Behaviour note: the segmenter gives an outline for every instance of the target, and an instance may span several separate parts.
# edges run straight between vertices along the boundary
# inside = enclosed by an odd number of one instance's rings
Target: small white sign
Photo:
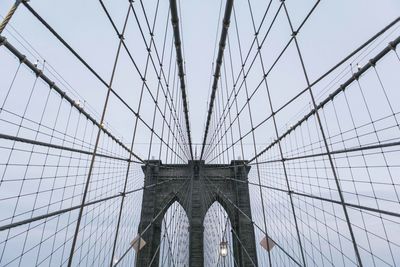
[[[146,244],[145,240],[144,240],[139,236],[138,236],[134,238],[130,243],[132,247],[135,251],[136,253],[143,248]]]
[[[269,251],[273,250],[272,249],[275,245],[274,241],[268,237],[268,241],[267,243],[267,238],[265,237],[260,241],[260,245],[266,250]]]

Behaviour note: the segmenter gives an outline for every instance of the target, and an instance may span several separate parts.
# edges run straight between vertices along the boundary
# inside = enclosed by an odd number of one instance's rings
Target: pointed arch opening
[[[203,220],[204,232],[203,244],[204,252],[204,267],[219,266],[235,266],[234,261],[233,241],[231,220],[226,210],[217,199],[211,205],[207,211]],[[226,255],[224,254],[226,248]]]
[[[189,220],[185,210],[177,200],[172,203],[164,214],[161,224],[161,237],[159,249],[159,266],[189,266]]]

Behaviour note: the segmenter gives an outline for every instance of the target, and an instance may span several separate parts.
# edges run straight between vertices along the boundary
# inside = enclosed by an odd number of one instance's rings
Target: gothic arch
[[[247,181],[247,177],[250,167],[246,165],[246,161],[232,161],[231,164],[221,165],[204,164],[204,161],[191,161],[187,164],[162,165],[161,161],[153,160],[147,162],[142,168],[145,176],[141,216],[139,227],[139,232],[147,244],[138,254],[138,266],[148,266],[152,262],[152,266],[159,266],[159,258],[151,261],[160,244],[162,218],[170,206],[176,201],[182,206],[188,216],[189,224],[189,267],[204,267],[203,235],[204,229],[203,224],[206,213],[210,206],[217,201],[224,208],[228,215],[232,226],[232,232],[235,237],[232,241],[236,266],[252,266],[253,262],[257,265],[257,259],[254,235],[254,229],[251,218],[250,200]]]
[[[229,215],[225,207],[216,199],[209,207],[206,212],[203,220],[204,232],[203,242],[204,250],[204,266],[234,266],[234,254],[233,245],[232,224],[232,220]],[[228,254],[223,258],[220,254],[220,245],[222,241],[227,243]]]
[[[207,201],[207,206],[205,206],[205,212],[203,218],[203,223],[207,214],[212,206],[217,203],[217,204],[221,205],[221,206],[225,212],[226,212],[231,223],[235,221],[234,215],[235,211],[233,210],[231,210],[231,205],[221,197],[220,198],[220,194],[216,193],[215,193],[212,198],[211,201]]]
[[[189,266],[189,259],[186,253],[182,253],[182,247],[187,247],[187,253],[189,249],[189,241],[188,237],[189,231],[188,229],[189,225],[189,221],[187,213],[176,197],[173,202],[169,205],[168,209],[164,212],[162,221],[161,226],[161,237],[159,251],[158,255],[154,255],[159,258],[159,266]],[[179,247],[173,246],[178,242],[181,246]],[[171,225],[177,225],[177,228],[171,228]]]

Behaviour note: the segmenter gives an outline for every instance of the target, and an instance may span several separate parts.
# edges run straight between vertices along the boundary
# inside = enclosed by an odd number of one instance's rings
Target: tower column
[[[204,267],[204,228],[203,224],[205,214],[214,201],[218,201],[225,209],[229,216],[232,225],[233,255],[238,267],[257,266],[257,257],[253,223],[247,218],[252,218],[251,211],[249,189],[247,178],[250,167],[246,165],[246,161],[232,161],[231,164],[221,165],[204,164],[204,161],[191,161],[187,164],[170,165],[162,165],[160,161],[147,161],[142,168],[145,175],[141,219],[138,232],[141,233],[147,228],[142,237],[146,244],[137,254],[137,266],[141,267],[148,266],[159,266],[161,230],[164,214],[174,201],[178,201],[186,212],[189,222],[189,267]],[[219,250],[219,246],[214,249]],[[230,177],[234,179],[226,179]]]
[[[204,194],[202,192],[202,188],[200,182],[201,176],[202,166],[201,162],[197,161],[191,161],[190,163],[192,171],[191,190],[191,197],[189,213],[188,215],[190,223],[190,245],[189,249],[190,253],[189,264],[190,262],[190,267],[202,267],[204,259],[203,246],[203,235],[204,231],[203,220],[204,216],[203,199]]]
[[[248,176],[248,172],[250,171],[250,167],[245,165],[247,161],[232,161],[231,165],[234,166],[231,170],[231,174],[236,180],[240,180],[244,182],[234,182],[234,188],[236,195],[236,204],[237,208],[233,207],[234,213],[234,222],[232,222],[233,239],[234,253],[235,260],[239,266],[257,266],[257,258],[254,228],[253,223],[247,218],[252,218],[250,202],[249,187],[247,182]]]
[[[160,215],[153,223],[152,220],[161,210],[158,199],[158,191],[156,186],[147,188],[145,187],[157,183],[158,177],[159,167],[161,163],[160,161],[150,161],[142,168],[145,175],[144,184],[145,188],[143,191],[143,198],[142,203],[141,218],[138,230],[138,234],[142,233],[150,224],[151,226],[140,236],[147,244],[138,252],[137,261],[137,266],[149,266],[151,262],[152,262],[151,266],[159,266],[159,257],[156,255],[153,261],[152,260],[160,244],[161,232],[161,226],[163,215]],[[140,244],[136,245],[139,247]]]

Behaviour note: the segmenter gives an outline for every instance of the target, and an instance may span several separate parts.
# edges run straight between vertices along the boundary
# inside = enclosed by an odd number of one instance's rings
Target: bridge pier
[[[145,175],[141,219],[138,232],[144,234],[140,237],[147,243],[137,254],[137,266],[159,266],[159,257],[162,220],[166,211],[176,201],[184,208],[189,220],[189,267],[204,267],[203,235],[204,231],[203,220],[210,206],[216,201],[222,205],[227,213],[232,225],[233,255],[238,267],[257,265],[257,258],[253,224],[248,218],[252,218],[251,214],[250,199],[247,178],[250,167],[246,165],[246,161],[233,161],[229,164],[222,165],[206,164],[202,161],[191,161],[187,164],[173,164],[163,165],[159,160],[150,160],[142,168]]]

